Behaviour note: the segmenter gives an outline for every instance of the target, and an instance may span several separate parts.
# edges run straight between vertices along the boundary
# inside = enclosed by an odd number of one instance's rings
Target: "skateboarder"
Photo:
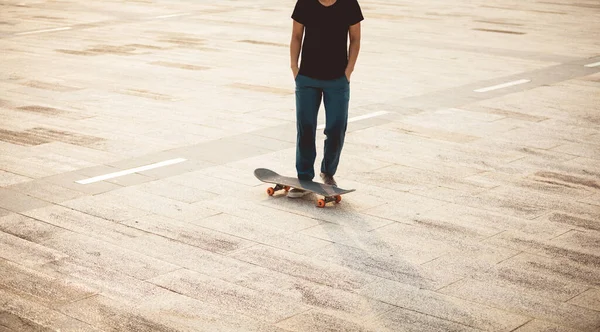
[[[315,143],[318,111],[323,100],[326,114],[324,155],[321,165],[321,178],[325,184],[336,185],[334,178],[338,165],[344,141],[347,125],[351,75],[354,69],[360,49],[360,22],[364,19],[358,0],[297,0],[292,16],[293,26],[290,47],[291,66],[296,86],[295,96],[296,100],[297,135],[296,158],[297,177],[301,180],[311,180],[315,177],[314,166],[316,155]],[[288,194],[289,197],[301,197],[307,192],[294,187]],[[302,54],[300,67],[297,63]],[[348,48],[348,35],[350,42]]]

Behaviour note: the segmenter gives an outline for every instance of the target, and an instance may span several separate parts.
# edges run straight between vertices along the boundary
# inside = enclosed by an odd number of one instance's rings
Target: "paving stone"
[[[244,262],[231,257],[222,255],[174,240],[160,236],[149,234],[149,235],[131,240],[129,243],[122,245],[126,248],[135,252],[192,270],[201,273],[208,275],[214,275],[226,279],[239,274],[246,270],[254,268],[255,265]]]
[[[0,188],[0,208],[10,211],[15,212],[21,212],[42,207],[50,205],[51,203],[44,201],[38,199],[30,196],[25,195],[15,191],[3,188]]]
[[[570,197],[585,197],[591,195],[590,188],[572,183],[571,184],[558,180],[562,175],[550,172],[541,172],[537,171],[525,176],[496,172],[487,172],[469,177],[469,179],[493,184],[497,187],[504,185],[509,184],[517,190],[524,190],[528,192],[552,195],[566,195]],[[581,183],[586,180],[580,179]]]
[[[273,208],[255,204],[254,202],[242,199],[235,200],[235,205],[220,196],[215,199],[206,203],[210,208],[215,210],[220,211],[224,214],[242,218],[271,227],[282,229],[289,231],[297,231],[320,224],[321,221],[306,216],[279,210],[275,205]]]
[[[346,291],[306,280],[298,277],[292,276],[261,267],[256,267],[242,271],[226,279],[236,284],[266,293],[273,293],[280,294],[288,298],[313,308],[318,308],[320,312],[326,312],[352,321],[370,319],[390,310],[393,306]]]
[[[238,252],[230,256],[239,260],[271,269],[275,271],[298,277],[306,280],[330,286],[336,289],[355,291],[376,280],[377,278],[345,268],[327,264],[307,257],[260,245]]]
[[[216,197],[217,194],[198,189],[193,188],[162,180],[150,182],[134,187],[138,190],[164,197],[187,203],[194,203],[199,201],[208,200]]]
[[[102,266],[85,260],[69,257],[53,261],[36,268],[47,275],[56,278],[65,282],[84,285],[93,289],[103,296],[128,305],[138,305],[148,299],[164,294],[164,289],[158,287],[149,283],[127,275],[114,269],[110,266]]]
[[[458,143],[465,143],[480,139],[480,137],[466,134],[459,133],[438,128],[433,128],[412,124],[404,123],[400,121],[396,121],[388,125],[380,126],[383,128],[388,128],[406,134],[429,138],[430,139],[440,140]]]
[[[32,300],[24,299],[9,291],[4,289],[0,289],[0,322],[4,325],[0,329],[1,332],[3,327],[7,331],[41,331],[46,332],[59,330],[69,332],[97,331],[101,331],[76,319],[45,307]]]
[[[191,156],[200,160],[216,164],[222,164],[233,161],[242,159],[259,154],[266,153],[271,151],[265,148],[248,145],[233,139],[222,139],[200,144],[192,148],[187,151]]]
[[[511,331],[530,320],[528,317],[493,308],[486,304],[477,304],[457,298],[388,280],[382,281],[369,285],[361,291],[361,294],[388,303],[393,304],[402,308],[444,319],[471,327],[483,330],[504,331]]]
[[[285,228],[283,223],[279,227],[257,222],[223,213],[194,222],[197,225],[231,235],[295,252],[307,252],[329,244],[330,242],[324,241],[301,234],[293,233],[293,229]]]
[[[373,172],[366,172],[356,173],[350,178],[356,181],[360,181],[369,182],[375,185],[394,190],[401,191],[422,190],[435,185],[442,185],[454,189],[472,189],[475,185],[460,179],[429,171],[425,171],[420,169],[406,167],[398,165],[395,165],[377,170]]]
[[[233,200],[237,200],[240,198],[248,199],[248,191],[253,187],[238,183],[201,174],[201,171],[187,173],[165,178],[164,181],[207,192],[222,195],[214,200],[221,199],[229,203]],[[254,194],[253,197],[257,197]]]
[[[451,249],[447,244],[437,241],[431,245],[415,245],[404,238],[396,236],[386,236],[386,233],[379,233],[367,232],[330,223],[325,223],[300,231],[305,234],[328,241],[356,248],[368,253],[373,253],[379,255],[390,255],[410,265],[416,266],[432,260],[445,254]]]
[[[579,202],[585,203],[593,205],[598,206],[600,207],[600,193],[596,193],[598,194],[591,195],[579,200]]]
[[[533,273],[545,275],[551,278],[556,278],[568,283],[570,282],[583,285],[591,286],[598,286],[600,283],[598,276],[594,273],[595,269],[579,262],[560,257],[555,257],[551,258],[543,256],[526,253],[522,253],[500,264],[498,267],[521,270],[528,273]]]
[[[307,195],[302,198],[296,199],[290,199],[286,197],[276,197],[273,199],[268,197],[262,203],[262,205],[276,209],[282,210],[290,213],[297,214],[322,222],[328,222],[362,230],[371,230],[394,222],[393,220],[385,219],[361,213],[355,210],[350,204],[328,205],[326,209],[318,209],[316,206],[316,199],[318,198],[313,195]]]
[[[572,143],[564,144],[559,146],[552,149],[552,151],[561,152],[568,154],[573,155],[595,159],[600,159],[600,144]]]
[[[1,250],[0,257],[10,261],[25,265],[33,265],[42,264],[65,257],[65,255],[55,250],[50,249],[43,246],[23,239],[13,235],[2,232],[0,232],[0,246]]]
[[[55,234],[65,232],[65,229],[19,214],[11,214],[0,218],[0,231],[34,243],[40,243],[50,238]]]
[[[458,196],[452,198],[452,202],[459,205],[464,205],[482,209],[497,213],[501,213],[520,218],[533,219],[542,215],[547,211],[544,207],[536,205],[532,202],[509,196],[501,195],[497,193],[484,192],[479,194]]]
[[[100,218],[65,207],[57,205],[29,211],[23,213],[27,216],[61,228],[109,242],[117,244],[145,234],[144,232],[124,226],[106,219]],[[71,232],[60,232],[66,234]],[[51,239],[54,237],[47,237]]]
[[[569,301],[568,303],[582,307],[597,311],[600,311],[600,289],[590,289],[582,293]]]
[[[526,294],[498,286],[493,285],[487,282],[465,279],[444,288],[441,292],[467,300],[489,305],[495,307],[500,307],[521,314],[584,330],[592,330],[600,325],[600,316],[598,316],[598,312],[557,301],[549,300],[544,298]]]
[[[143,313],[139,310],[128,306],[122,303],[99,296],[94,296],[62,307],[61,306],[60,311],[72,317],[75,317],[92,325],[107,330],[114,330],[118,331],[135,330],[145,331],[149,330],[158,331],[167,331],[174,332],[180,330],[170,325],[168,320],[162,318],[162,315],[152,315],[148,313]]]
[[[554,332],[576,332],[582,330],[578,330],[551,323],[541,320],[535,319],[514,331],[516,332],[533,332],[537,331]]]
[[[574,230],[565,233],[555,238],[550,241],[551,244],[556,245],[586,253],[592,254],[597,253],[600,248],[600,233],[596,232],[588,231],[582,231]]]
[[[36,153],[43,152],[50,152],[85,161],[91,164],[106,164],[120,158],[116,155],[78,145],[62,142],[52,142],[46,144],[33,147],[29,150]]]
[[[69,200],[78,198],[84,195],[84,193],[70,189],[41,180],[34,180],[10,186],[8,189],[13,190],[26,195],[45,201],[57,204]]]
[[[292,233],[281,236],[272,236],[261,239],[261,243],[277,248],[278,248],[299,254],[304,254],[332,244],[331,242],[299,233]]]
[[[469,229],[473,233],[488,237],[499,234],[503,231],[508,230],[518,230],[526,234],[542,239],[550,239],[560,235],[568,231],[572,227],[558,223],[546,220],[548,214],[533,220],[515,217],[501,213],[455,204],[449,204],[430,211],[423,215],[422,218],[434,220],[457,225]]]
[[[470,331],[474,332],[479,330],[457,323],[429,315],[424,314],[414,311],[397,308],[386,313],[376,318],[377,325],[389,330],[394,331],[398,330],[415,332],[422,331],[437,331],[441,332],[452,331]]]
[[[0,187],[5,187],[20,183],[29,181],[31,180],[29,177],[23,176],[9,172],[4,171],[0,170]]]
[[[454,278],[469,276],[480,271],[484,271],[493,267],[500,262],[517,254],[517,251],[504,248],[477,246],[472,246],[461,249],[450,250],[448,253],[422,265],[423,269],[434,271],[439,275],[448,277],[453,274]]]
[[[480,281],[509,289],[516,292],[552,299],[558,301],[565,302],[589,288],[589,286],[581,283],[581,281],[573,278],[566,278],[549,273],[547,273],[542,269],[531,268],[518,263],[513,263],[514,258],[511,258],[487,270],[482,270],[472,273],[471,277]],[[515,260],[519,262],[520,257]]]
[[[348,246],[335,244],[312,252],[310,256],[322,261],[345,267],[368,274],[412,285],[426,289],[437,289],[449,284],[462,278],[445,271],[438,273],[437,265],[432,269],[408,262],[404,258],[402,253],[396,254],[395,251],[388,249],[383,249],[378,252],[368,252],[364,250]]]
[[[596,215],[574,215],[569,213],[559,212],[553,212],[541,218],[543,220],[547,220],[550,222],[565,225],[565,228],[575,229],[595,231],[600,231],[600,223],[596,220],[598,220]],[[561,234],[566,232],[566,229],[562,233]]]
[[[119,201],[123,204],[129,206],[152,213],[179,220],[190,221],[197,220],[215,214],[215,211],[207,208],[201,204],[190,204],[160,196],[155,195],[138,190],[131,187],[125,188],[100,195],[97,195],[97,199],[105,199],[109,201]]]
[[[48,307],[53,307],[87,297],[96,293],[95,289],[83,284],[66,282],[58,278],[54,278],[36,271],[1,259],[0,264],[2,268],[0,272],[2,276],[0,283],[3,289],[7,289],[12,292],[24,298],[35,301]]]
[[[256,243],[238,236],[232,235],[189,223],[172,219],[157,215],[149,215],[142,217],[136,218],[123,222],[123,224],[141,230],[162,236],[209,251],[222,254],[231,252],[254,245]]]
[[[564,196],[550,193],[542,193],[542,192],[508,186],[504,186],[492,189],[481,195],[512,197],[515,200],[531,205],[550,210],[550,209],[572,213],[598,213],[600,210],[596,207],[579,203],[571,199],[566,199]]]
[[[90,237],[74,233],[65,233],[54,236],[49,240],[43,243],[44,246],[60,251],[76,259],[87,261],[96,265],[118,271],[130,276],[143,280],[175,270],[179,269],[179,266],[152,258],[145,255],[128,250],[109,243],[94,239]]]
[[[85,196],[87,197],[78,198],[60,203],[60,205],[94,216],[111,221],[119,222],[125,220],[146,215],[150,213],[148,211],[140,210],[133,207],[124,205],[116,200],[112,200],[99,196]]]
[[[312,311],[304,312],[289,319],[278,323],[277,325],[291,331],[334,331],[357,332],[380,331],[382,330],[368,327],[370,324],[366,322],[362,323],[357,323],[339,318],[316,310],[310,310]]]
[[[214,278],[203,275],[184,269],[152,279],[150,282],[178,293],[210,303],[214,305],[224,306],[233,310],[255,318],[264,320],[273,323],[307,310],[306,306],[287,300],[281,296],[259,292]]]
[[[0,217],[2,217],[15,214],[10,211],[3,209],[0,208]]]
[[[239,314],[232,310],[194,299],[179,294],[171,293],[151,301],[149,301],[139,306],[139,310],[151,317],[150,315],[158,312],[162,313],[160,319],[168,322],[168,326],[175,327],[182,330],[197,330],[208,329],[212,331],[254,331],[277,332],[284,332],[281,329],[258,320],[253,319]]]
[[[597,268],[600,264],[600,258],[596,252],[582,251],[577,248],[572,248],[548,240],[540,239],[534,236],[525,234],[518,231],[507,231],[486,240],[485,242],[493,245],[505,247],[536,254],[557,258],[565,258],[584,265]]]
[[[250,186],[255,186],[263,183],[255,177],[252,172],[248,171],[248,169],[243,170],[231,167],[227,165],[220,165],[206,168],[198,172],[199,174],[206,175],[212,177]]]
[[[364,213],[386,219],[407,223],[412,223],[412,220],[419,215],[425,213],[433,208],[441,206],[449,203],[408,193],[399,193],[395,195],[394,201],[364,211]]]

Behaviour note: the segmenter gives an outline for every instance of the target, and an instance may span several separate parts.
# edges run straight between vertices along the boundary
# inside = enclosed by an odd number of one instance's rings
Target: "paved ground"
[[[340,187],[358,189],[340,204],[316,209],[314,196],[294,202],[280,194],[270,198],[251,172],[258,167],[268,167],[284,174],[294,175],[294,85],[289,67],[288,45],[294,0],[181,1],[50,1],[4,0],[0,6],[0,331],[501,331],[600,331],[600,5],[597,0],[501,1],[433,1],[361,0],[364,12],[362,52],[352,80],[351,123],[338,177]]]

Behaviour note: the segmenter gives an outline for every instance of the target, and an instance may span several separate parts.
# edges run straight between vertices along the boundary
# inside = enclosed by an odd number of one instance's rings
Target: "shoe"
[[[323,173],[320,174],[322,179],[325,184],[333,186],[337,186],[337,184],[333,176]]]
[[[304,190],[295,188],[293,188],[288,192],[287,197],[294,198],[299,198],[304,196],[309,193],[308,192]]]

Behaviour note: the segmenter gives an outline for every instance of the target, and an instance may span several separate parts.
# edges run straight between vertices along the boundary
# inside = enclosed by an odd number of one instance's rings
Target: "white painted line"
[[[177,17],[191,15],[191,13],[181,13],[177,14],[172,14],[157,16],[151,18],[153,19],[159,19],[166,18]]]
[[[530,82],[530,80],[526,79],[522,79],[520,80],[514,81],[501,84],[493,86],[474,90],[476,92],[486,92],[494,90],[508,87],[526,83]]]
[[[39,33],[50,32],[63,31],[73,29],[70,27],[62,27],[58,28],[53,28],[49,29],[37,30],[25,32],[15,33],[15,35],[24,35],[35,34]]]
[[[390,112],[382,111],[378,111],[380,112],[376,112],[363,115],[348,119],[348,123],[375,117],[387,114]],[[325,124],[324,124],[317,126],[317,129],[323,129],[325,128]]]
[[[600,66],[600,62],[595,62],[597,63],[593,63],[585,65],[585,67],[589,67],[590,68]]]
[[[76,183],[83,184],[88,184],[97,182],[118,177],[135,173],[153,169],[157,168],[171,165],[179,163],[186,161],[186,159],[182,158],[178,158],[176,159],[168,160],[148,165],[130,169],[112,173],[94,177],[82,180],[76,181]]]

